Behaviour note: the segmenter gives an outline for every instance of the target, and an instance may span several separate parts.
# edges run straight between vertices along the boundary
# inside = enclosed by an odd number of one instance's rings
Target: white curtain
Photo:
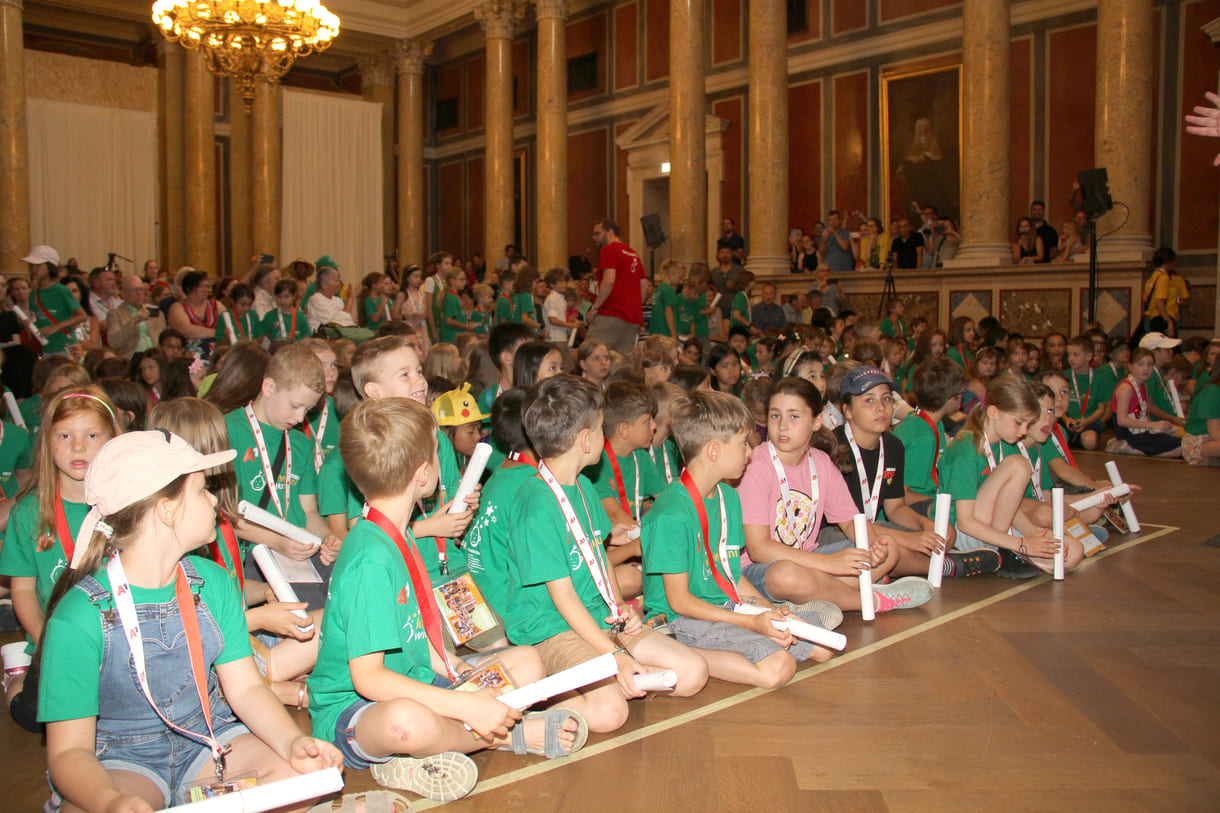
[[[325,253],[335,258],[345,282],[355,287],[368,272],[380,271],[383,264],[382,213],[381,105],[333,95],[283,90],[283,177],[281,262],[301,256],[312,262]]]
[[[28,144],[30,176],[30,246],[45,243],[58,250],[62,263],[75,256],[83,271],[105,264],[109,251],[131,259],[132,263],[119,262],[126,268],[141,269],[145,260],[157,257],[157,163],[156,114],[32,98],[27,100]]]

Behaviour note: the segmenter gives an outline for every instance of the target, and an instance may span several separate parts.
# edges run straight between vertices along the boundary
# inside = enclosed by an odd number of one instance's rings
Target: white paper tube
[[[1167,379],[1166,382],[1176,415],[1181,418],[1185,417],[1180,394],[1177,387],[1176,382],[1171,379]]]
[[[871,569],[867,566],[859,575],[859,584],[862,616],[864,621],[872,621],[875,617],[875,607],[872,586]],[[861,513],[853,517],[856,547],[868,553],[869,549],[867,517]]]
[[[1060,488],[1052,488],[1052,534],[1059,543],[1059,548],[1054,556],[1053,573],[1053,578],[1060,581],[1064,579],[1065,564],[1064,525],[1064,490]]]
[[[227,310],[222,315],[224,319],[228,338],[230,345],[238,343],[231,315]]]
[[[722,297],[722,293],[717,293],[708,307],[713,307],[713,308],[717,306]]]
[[[952,497],[949,493],[941,493],[936,496],[934,512],[934,533],[943,538],[947,538]],[[928,579],[934,588],[940,588],[942,585],[945,551],[931,554],[929,564]]]
[[[277,810],[296,803],[328,796],[343,789],[344,783],[339,768],[332,767],[208,799],[166,809],[183,813],[260,813],[264,811]]]
[[[238,511],[247,520],[295,541],[316,547],[320,546],[322,541],[320,537],[304,529],[294,525],[279,517],[247,501],[243,500],[238,503]]]
[[[266,545],[258,544],[252,548],[253,556],[264,576],[268,585],[272,590],[279,601],[285,603],[299,603],[299,600],[271,551]],[[309,620],[309,614],[303,609],[291,611],[297,616]],[[304,630],[312,628],[313,624],[300,628]]]
[[[22,428],[27,428],[14,395],[11,391],[5,390],[3,394],[10,422]]]
[[[48,344],[48,340],[37,327],[32,319],[18,306],[14,304],[13,309],[14,314],[23,322],[28,322],[28,328],[32,334],[41,345],[45,346]]]
[[[641,534],[641,529],[639,525],[634,525],[627,529],[626,534],[629,539],[635,540],[640,538]]]
[[[797,617],[793,616],[784,621],[778,621],[772,620],[772,625],[777,629],[787,629],[793,636],[812,643],[839,651],[844,650],[847,644],[847,640],[845,636],[832,630],[828,630],[809,623]],[[734,608],[734,612],[750,615],[757,615],[770,611],[770,607],[764,605],[746,604],[737,604]]]
[[[1123,483],[1088,496],[1069,504],[1071,508],[1078,512],[1086,510],[1100,505],[1108,494],[1116,498],[1128,495],[1130,492],[1130,485]]]
[[[618,674],[618,666],[613,654],[605,654],[527,685],[498,696],[497,700],[519,710],[523,710],[547,699],[585,686]]]
[[[634,677],[635,686],[642,691],[670,691],[676,686],[677,678],[676,673],[672,670],[664,670],[637,674]]]
[[[473,492],[478,485],[491,454],[493,448],[487,443],[479,442],[476,446],[458,486],[447,513],[459,514],[467,511],[466,497]]]
[[[568,340],[568,344],[569,348],[573,347],[575,346],[578,333],[578,328],[570,328]]]
[[[1121,509],[1130,531],[1137,534],[1140,530],[1140,526],[1130,499],[1121,503]],[[1105,467],[1109,478],[1113,485],[1117,486],[1124,482],[1119,472],[1116,461],[1107,461]]]

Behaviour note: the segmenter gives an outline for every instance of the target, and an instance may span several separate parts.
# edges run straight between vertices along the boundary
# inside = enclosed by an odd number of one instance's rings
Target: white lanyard
[[[247,404],[244,410],[254,436],[266,482],[266,487],[269,491],[271,499],[281,517],[286,520],[291,486],[292,460],[292,454],[287,431],[284,432],[284,436],[282,441],[285,445],[285,468],[283,502],[281,502],[276,485],[276,477],[271,467],[271,463],[259,420],[256,416],[251,405]]]
[[[608,565],[597,555],[575,513],[573,507],[552,473],[544,462],[540,462],[538,467],[540,475],[557,499],[566,523],[598,591],[612,614],[616,619],[622,614],[610,584]],[[590,525],[592,525],[591,516],[589,516]],[[588,510],[586,505],[586,513],[588,517]],[[583,490],[581,494],[583,501]]]
[[[776,448],[772,442],[768,440],[768,450],[779,484],[786,517],[789,528],[796,528],[796,514],[784,465],[780,460]],[[813,510],[812,516],[814,523],[811,527],[812,531],[816,532],[816,522],[818,514],[819,488],[812,447],[806,453],[806,460],[810,475],[810,498]]]
[[[323,407],[321,411],[318,426],[315,433],[314,444],[314,452],[315,472],[320,471],[324,461],[322,450],[324,434],[326,429],[329,417],[329,398],[323,395]]]
[[[1150,413],[1146,389],[1142,389],[1140,383],[1132,376],[1128,376],[1128,379],[1132,385],[1133,390],[1139,405],[1139,409],[1138,420],[1150,420]]]
[[[741,599],[733,582],[728,556],[727,516],[721,483],[716,486],[719,514],[719,535],[717,549],[717,559],[725,577],[725,581],[730,587],[729,597],[736,603],[741,603]],[[701,499],[698,493],[690,493],[692,500]],[[688,473],[686,483],[694,484]],[[701,504],[696,504],[696,513],[700,513]],[[710,540],[703,539],[708,543],[710,548]],[[713,565],[709,560],[708,565]]]
[[[984,429],[984,449],[990,469],[989,473],[994,471],[997,467],[997,462],[988,437],[986,432]]]
[[[107,564],[107,574],[111,583],[111,590],[116,610],[130,650],[133,664],[142,692],[156,714],[168,727],[193,740],[207,746],[212,753],[219,777],[224,771],[224,756],[228,749],[215,738],[212,725],[210,704],[205,704],[205,695],[199,697],[209,734],[205,735],[180,727],[168,719],[158,706],[152,695],[147,677],[142,636],[137,613],[130,587],[117,550]],[[191,657],[191,665],[197,687],[203,686],[198,680],[198,672],[206,667]],[[185,571],[180,561],[177,567],[177,579],[186,580]],[[197,612],[193,600],[188,607],[179,606],[180,613],[188,611]],[[184,632],[187,626],[184,618]]]
[[[1051,439],[1059,453],[1065,460],[1070,460],[1066,450],[1060,440],[1056,432],[1052,431],[1051,434]]]
[[[662,466],[664,475],[668,484],[672,484],[674,478],[671,469],[669,458],[666,447],[663,442],[661,446]],[[655,447],[649,446],[649,455],[654,464],[656,463],[656,456]]]
[[[224,319],[230,344],[237,344],[237,339],[235,327],[229,311],[225,311],[222,315]]]
[[[860,450],[854,439],[854,435],[849,421],[844,423],[845,434],[853,453],[860,485],[863,510],[870,522],[875,522],[878,514],[880,502],[880,492],[885,469],[885,459],[883,438],[878,438],[878,453],[877,468],[873,486],[870,492],[867,480],[867,475]]]
[[[291,335],[289,335],[289,331],[285,325],[283,312],[277,308],[277,317],[281,335],[281,338],[291,341],[295,339],[296,310],[293,311],[292,328]]]
[[[1043,498],[1043,490],[1041,484],[1041,476],[1042,460],[1040,455],[1037,464],[1034,464],[1026,448],[1023,444],[1018,443],[1017,447],[1020,453],[1031,466],[1031,481],[1036,497],[1040,502]]]

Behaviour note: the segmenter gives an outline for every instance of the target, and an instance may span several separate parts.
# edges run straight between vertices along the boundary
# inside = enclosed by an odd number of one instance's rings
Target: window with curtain
[[[284,89],[283,93],[282,206],[282,263],[299,256],[312,262],[325,253],[338,262],[344,281],[355,288],[366,273],[381,270],[383,264],[381,126],[381,105],[352,98]]]
[[[31,245],[48,244],[55,248],[64,262],[75,256],[83,272],[104,264],[110,251],[133,260],[123,267],[141,269],[145,260],[157,257],[157,162],[156,115],[151,113],[32,98],[27,100]]]

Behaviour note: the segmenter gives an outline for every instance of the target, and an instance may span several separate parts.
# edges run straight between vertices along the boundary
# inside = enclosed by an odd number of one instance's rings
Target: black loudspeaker
[[[646,244],[651,248],[656,248],[666,241],[666,237],[662,229],[661,222],[659,214],[654,213],[642,216],[640,220],[644,233]]]
[[[1113,208],[1113,204],[1108,187],[1108,174],[1106,168],[1097,168],[1083,171],[1078,174],[1078,179],[1081,195],[1080,210],[1091,216],[1103,214]]]

